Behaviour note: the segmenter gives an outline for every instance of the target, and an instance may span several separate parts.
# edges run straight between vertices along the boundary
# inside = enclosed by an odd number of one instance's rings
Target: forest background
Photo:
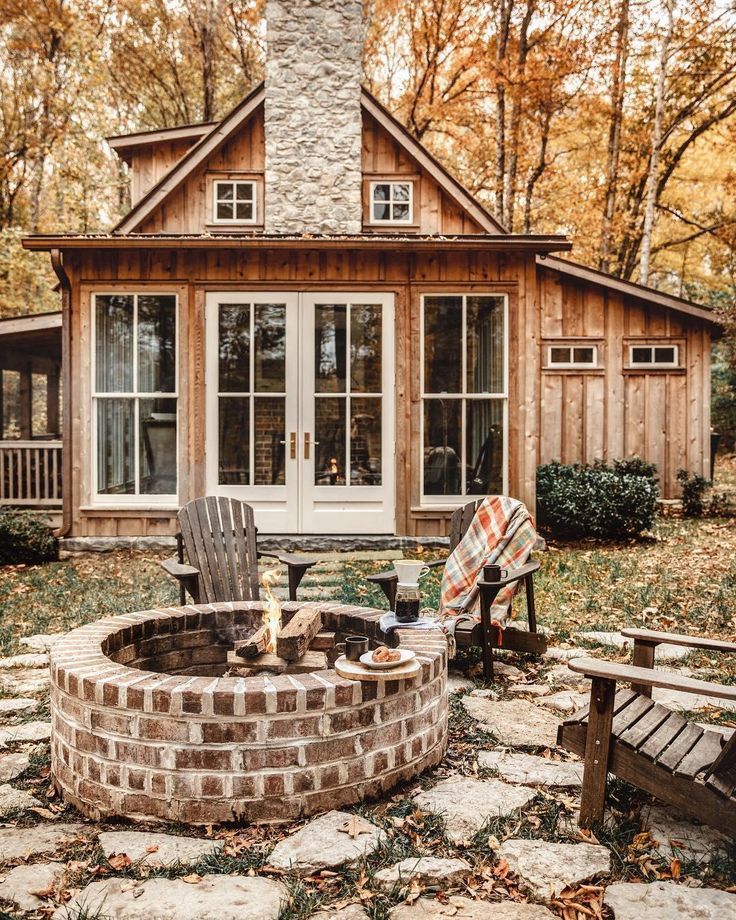
[[[733,447],[736,418],[736,8],[732,0],[366,0],[365,83],[512,232],[569,233],[576,261],[704,303],[719,310],[728,331],[714,363],[714,421]],[[263,77],[264,0],[0,0],[0,316],[59,309],[47,257],[23,252],[19,241],[24,232],[91,231],[107,230],[129,206],[127,174],[103,140],[110,135],[220,118]]]

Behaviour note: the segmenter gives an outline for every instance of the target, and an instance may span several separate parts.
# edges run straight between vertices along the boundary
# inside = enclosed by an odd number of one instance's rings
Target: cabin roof
[[[113,229],[120,233],[132,233],[199,167],[221,148],[242,126],[265,100],[265,84],[261,83],[247,96],[221,121],[212,125],[190,125],[179,128],[109,138],[108,142],[123,159],[129,159],[130,150],[148,143],[157,143],[176,139],[199,138],[193,147],[155,184]],[[361,107],[378,121],[402,148],[428,172],[457,204],[473,217],[484,230],[493,234],[506,234],[506,230],[448,171],[423,145],[416,141],[401,123],[366,90],[361,89]]]
[[[132,154],[136,149],[174,141],[197,140],[207,134],[216,126],[218,122],[206,122],[193,124],[181,125],[169,128],[155,129],[128,134],[108,136],[104,139],[122,161],[130,165],[132,161]]]
[[[613,291],[642,300],[650,304],[656,304],[686,315],[703,319],[717,326],[721,325],[711,308],[693,302],[641,284],[621,279],[606,273],[567,259],[545,255],[541,255],[536,258],[539,265],[569,277],[593,283]]]

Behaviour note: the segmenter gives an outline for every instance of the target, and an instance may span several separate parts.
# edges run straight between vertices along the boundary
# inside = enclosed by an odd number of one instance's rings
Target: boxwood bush
[[[0,511],[0,565],[4,565],[41,563],[58,559],[58,541],[53,535],[48,520],[39,515],[7,509]]]
[[[659,491],[656,479],[656,467],[638,458],[614,461],[610,466],[600,461],[590,465],[575,464],[565,465],[555,461],[537,468],[537,513],[540,526],[555,536],[563,538],[595,537],[612,539],[633,537],[650,528],[655,518]]]

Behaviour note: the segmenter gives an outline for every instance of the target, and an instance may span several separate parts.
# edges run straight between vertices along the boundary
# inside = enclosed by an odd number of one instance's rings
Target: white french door
[[[208,494],[230,495],[253,505],[258,526],[263,533],[392,533],[394,529],[393,296],[387,294],[270,292],[210,292],[206,301],[206,461]]]

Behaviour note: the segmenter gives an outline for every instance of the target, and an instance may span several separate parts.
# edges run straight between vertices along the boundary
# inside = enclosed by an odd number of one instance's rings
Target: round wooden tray
[[[421,671],[421,663],[415,658],[392,669],[378,670],[371,669],[359,662],[348,661],[344,655],[335,660],[334,667],[337,674],[344,679],[368,681],[378,681],[401,680],[416,677]]]

